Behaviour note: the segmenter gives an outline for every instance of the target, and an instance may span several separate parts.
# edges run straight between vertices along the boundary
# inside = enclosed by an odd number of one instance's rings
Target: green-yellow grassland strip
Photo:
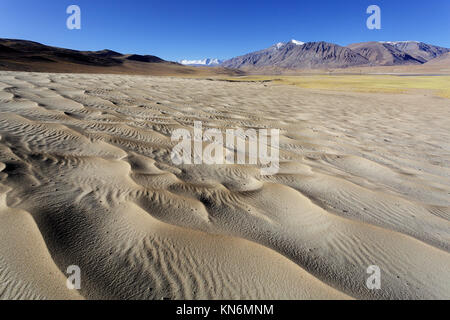
[[[417,90],[428,90],[441,97],[450,98],[450,76],[407,76],[385,75],[317,75],[295,76],[287,76],[279,75],[267,76],[264,75],[260,76],[229,77],[224,80],[252,82],[270,81],[274,83],[293,85],[303,88],[329,90],[348,91],[378,93],[405,93]]]

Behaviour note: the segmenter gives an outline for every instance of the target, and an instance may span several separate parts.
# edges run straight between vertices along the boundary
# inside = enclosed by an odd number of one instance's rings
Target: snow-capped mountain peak
[[[287,43],[283,42],[276,43],[276,44],[271,47],[279,50],[289,43],[296,45],[300,46],[306,43],[304,42],[300,41],[293,39]]]
[[[301,45],[305,44],[305,42],[299,41],[294,39],[293,38],[290,42],[296,45]]]
[[[222,60],[217,59],[205,58],[207,59],[192,60],[188,60],[184,59],[178,62],[184,65],[199,66],[216,66],[222,63]]]

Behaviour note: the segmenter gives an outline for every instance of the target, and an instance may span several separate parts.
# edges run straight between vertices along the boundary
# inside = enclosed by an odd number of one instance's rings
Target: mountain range
[[[334,68],[355,66],[367,63],[367,59],[348,48],[325,42],[312,42],[304,43],[296,40],[292,40],[287,43],[278,43],[266,49],[251,53],[224,61],[221,65],[228,68],[242,68],[251,67],[255,68],[274,66],[287,69],[311,69],[320,68],[325,66]]]
[[[367,42],[352,44],[344,47],[336,44],[325,42],[304,42],[292,40],[286,43],[282,42],[276,44],[268,48],[247,54],[224,61],[221,66],[228,68],[243,69],[262,69],[275,67],[283,69],[313,69],[336,68],[344,68],[360,66],[385,66],[408,65],[418,65],[423,64],[444,54],[450,51],[450,49],[415,41],[383,42]]]
[[[296,40],[277,43],[268,48],[223,61],[216,59],[188,60],[181,60],[180,63],[168,61],[153,55],[125,54],[106,49],[99,51],[80,51],[49,46],[32,41],[8,39],[0,39],[0,70],[51,72],[92,73],[113,73],[155,75],[215,75],[219,74],[236,75],[241,75],[245,73],[272,73],[295,72],[303,70],[323,70],[367,67],[374,68],[396,66],[410,69],[419,67],[431,67],[434,73],[440,70],[450,71],[449,57],[450,49],[415,41],[381,42],[367,42],[351,44],[347,46],[342,46],[327,42],[304,42]]]
[[[94,73],[134,74],[151,75],[210,75],[219,74],[238,75],[243,73],[239,71],[228,70],[221,67],[211,68],[196,68],[187,66],[174,62],[170,62],[153,55],[125,54],[106,49],[99,51],[81,51],[50,46],[36,42],[24,40],[8,39],[0,39],[0,70],[47,72]]]

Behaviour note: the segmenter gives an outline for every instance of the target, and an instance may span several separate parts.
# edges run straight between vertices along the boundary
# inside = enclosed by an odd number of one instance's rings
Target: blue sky
[[[193,1],[148,0],[144,1],[90,0],[49,0],[45,1],[27,0],[0,0],[0,37],[32,40],[51,45],[82,50],[100,50],[106,48],[125,53],[154,54],[168,60],[203,58],[228,58],[264,48],[278,42],[293,39],[304,41],[326,41],[344,45],[355,42],[389,40],[417,40],[450,48],[450,0],[335,0],[255,1],[251,0]],[[375,3],[381,8],[382,30],[370,30],[366,28],[366,7]],[[81,7],[81,30],[67,30],[66,25],[66,9],[71,3]]]

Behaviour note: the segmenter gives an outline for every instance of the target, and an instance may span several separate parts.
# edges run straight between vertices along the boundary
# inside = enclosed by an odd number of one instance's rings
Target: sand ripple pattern
[[[447,100],[429,96],[320,92],[266,83],[236,83],[208,80],[107,75],[48,74],[0,72],[0,280],[0,299],[84,298],[110,299],[450,299],[450,107]],[[260,176],[259,167],[251,165],[173,165],[170,159],[172,132],[179,128],[192,128],[193,121],[202,121],[204,127],[224,128],[280,128],[280,172],[273,176]],[[65,271],[69,265],[78,265],[82,272],[82,287],[79,293],[65,289]],[[369,265],[378,265],[382,272],[381,290],[369,290],[365,284]]]

